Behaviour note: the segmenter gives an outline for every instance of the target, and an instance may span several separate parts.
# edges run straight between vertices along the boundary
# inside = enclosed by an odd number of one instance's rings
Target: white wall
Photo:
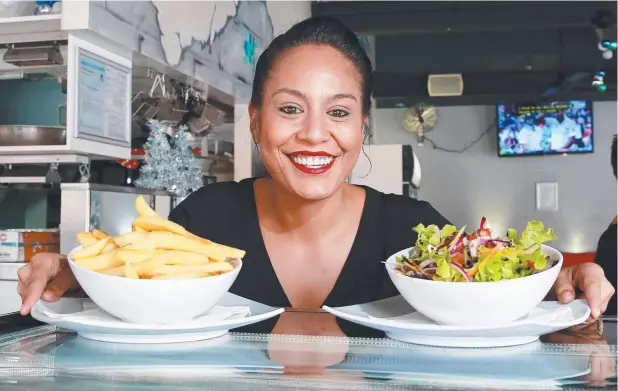
[[[311,1],[267,1],[267,7],[269,12],[273,27],[274,36],[277,36],[285,32],[295,24],[311,16]]]
[[[382,144],[412,144],[421,162],[423,177],[419,197],[430,202],[446,217],[458,225],[475,226],[482,215],[487,216],[495,228],[502,230],[511,227],[522,230],[528,220],[537,219],[554,228],[560,238],[556,245],[565,252],[583,252],[594,251],[599,237],[617,213],[617,185],[611,169],[609,152],[612,138],[617,129],[617,102],[596,102],[594,106],[594,135],[595,152],[589,155],[538,157],[502,158],[497,157],[496,133],[494,129],[477,144],[461,155],[433,150],[428,142],[422,147],[416,147],[416,137],[404,131],[401,125],[403,109],[380,109],[375,112],[376,131],[375,142]],[[473,107],[439,107],[440,121],[437,126],[428,136],[442,147],[457,149],[478,137],[495,119],[495,107],[477,106]],[[544,181],[557,182],[559,186],[559,210],[555,212],[539,212],[535,206],[535,183]]]

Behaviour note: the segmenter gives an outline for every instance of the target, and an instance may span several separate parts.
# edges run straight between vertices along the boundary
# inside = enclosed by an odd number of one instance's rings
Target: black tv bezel
[[[496,121],[496,132],[495,136],[497,151],[498,158],[527,157],[552,156],[574,156],[591,154],[595,152],[595,125],[593,101],[582,99],[569,99],[567,100],[552,100],[536,102],[501,102],[495,105]],[[528,104],[536,104],[534,105],[545,104],[551,102],[569,102],[573,101],[585,101],[588,107],[589,104],[592,120],[591,128],[592,127],[591,141],[592,151],[570,152],[540,152],[521,154],[507,154],[503,155],[500,153],[499,124],[498,117],[499,119],[499,106],[509,104],[521,105]]]

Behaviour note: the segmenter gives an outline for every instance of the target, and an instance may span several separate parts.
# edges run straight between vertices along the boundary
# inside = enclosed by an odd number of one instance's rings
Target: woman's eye
[[[336,109],[328,112],[328,114],[329,114],[335,117],[340,118],[346,117],[346,116],[350,114],[346,111],[340,109]]]
[[[279,108],[280,111],[286,114],[291,115],[302,113],[302,110],[299,108],[295,106],[284,106]]]

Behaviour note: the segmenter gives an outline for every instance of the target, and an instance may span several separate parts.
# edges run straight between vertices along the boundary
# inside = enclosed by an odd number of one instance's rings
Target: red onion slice
[[[471,282],[472,280],[471,278],[462,267],[458,265],[453,263],[449,263],[449,266],[453,269],[457,271],[465,278],[467,282]]]
[[[497,244],[501,244],[506,247],[509,247],[510,245],[510,241],[502,239],[491,239],[490,241],[497,245]]]

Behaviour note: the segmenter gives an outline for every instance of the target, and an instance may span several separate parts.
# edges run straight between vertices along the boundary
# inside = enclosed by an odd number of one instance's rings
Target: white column
[[[254,149],[254,145],[250,130],[250,124],[247,104],[236,104],[234,110],[235,119],[234,126],[234,180],[239,181],[252,176],[252,156]]]

